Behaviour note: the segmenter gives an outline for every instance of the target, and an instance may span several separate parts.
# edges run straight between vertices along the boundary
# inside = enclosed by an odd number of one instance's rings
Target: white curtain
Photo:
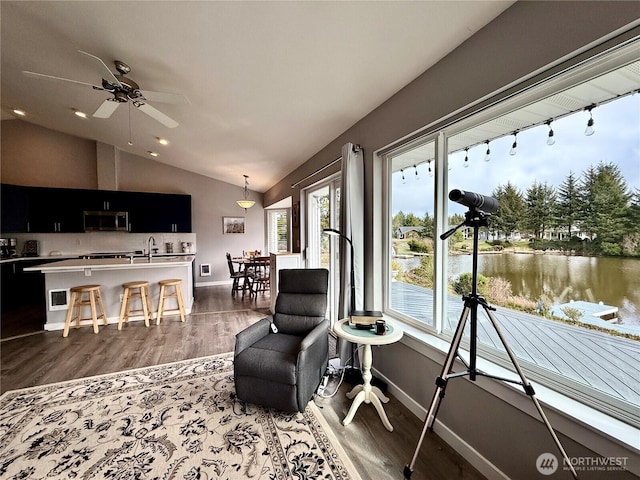
[[[351,239],[354,250],[354,259],[351,258],[351,251],[347,242],[341,239],[340,244],[340,292],[338,308],[339,318],[347,318],[350,313],[351,281],[350,276],[352,260],[354,262],[356,299],[355,308],[359,310],[363,310],[364,264],[364,235],[363,231],[364,207],[364,162],[362,149],[358,146],[348,142],[342,148],[342,159],[340,203],[340,225],[339,229],[343,235]],[[350,342],[340,340],[338,344],[338,351],[342,366],[352,356],[352,347]]]

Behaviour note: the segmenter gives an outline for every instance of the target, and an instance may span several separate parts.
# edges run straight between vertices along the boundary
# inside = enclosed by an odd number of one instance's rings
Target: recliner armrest
[[[271,317],[266,317],[251,325],[237,334],[236,335],[236,339],[234,353],[234,357],[253,344],[270,333]]]
[[[329,321],[325,319],[306,335],[302,341],[300,345],[300,351],[305,350],[315,344],[318,340],[324,336],[326,337],[328,333]]]

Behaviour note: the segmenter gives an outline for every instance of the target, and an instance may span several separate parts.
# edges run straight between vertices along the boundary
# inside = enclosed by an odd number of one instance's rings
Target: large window
[[[388,153],[390,272],[385,302],[387,313],[449,340],[463,309],[462,295],[469,292],[474,230],[464,225],[445,241],[438,238],[441,233],[463,223],[467,207],[447,200],[449,190],[460,189],[497,198],[501,207],[490,216],[489,226],[479,229],[479,292],[497,309],[494,314],[508,342],[530,377],[633,424],[639,424],[640,384],[636,374],[640,363],[640,216],[640,95],[639,62],[628,62],[624,50],[575,71],[465,120]],[[482,355],[499,363],[510,364],[483,308],[479,309],[477,337]],[[611,58],[619,58],[617,68],[603,67],[599,76],[592,73],[601,65],[611,65]]]

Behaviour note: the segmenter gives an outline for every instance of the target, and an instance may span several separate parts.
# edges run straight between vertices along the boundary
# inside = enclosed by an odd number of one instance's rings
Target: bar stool
[[[156,322],[158,326],[162,317],[169,313],[174,315],[179,314],[182,322],[185,322],[185,311],[181,287],[182,281],[181,279],[168,279],[159,281],[160,288],[159,303]],[[173,310],[164,310],[165,300],[172,297],[176,298],[178,308]],[[169,292],[168,287],[174,287],[173,293]]]
[[[136,314],[143,313],[146,328],[149,326],[149,318],[153,316],[153,312],[148,289],[149,285],[149,281],[134,281],[121,284],[124,290],[118,325],[118,330],[121,330],[123,322],[127,322],[132,313]],[[131,309],[132,298],[134,299],[139,297],[142,309]]]
[[[98,322],[98,318],[102,319],[105,326],[108,324],[100,292],[100,285],[83,285],[70,288],[71,295],[66,317],[63,333],[63,338],[68,336],[71,321],[75,321],[75,328],[79,328],[82,320],[92,320],[94,333],[99,333]],[[82,307],[88,307],[91,309],[91,317],[82,317]],[[96,308],[96,304],[99,310],[99,316]],[[83,298],[86,293],[87,297]],[[75,308],[75,315],[73,314]]]

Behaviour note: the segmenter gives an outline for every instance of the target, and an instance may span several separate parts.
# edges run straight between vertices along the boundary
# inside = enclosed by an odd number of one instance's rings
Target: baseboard
[[[223,280],[221,281],[216,281],[200,282],[196,282],[194,286],[197,287],[215,286],[226,285],[231,285],[233,281],[229,280]]]
[[[493,464],[459,436],[440,421],[437,418],[434,427],[434,432],[443,440],[470,463],[476,469],[489,480],[509,480],[509,477],[506,475]],[[372,372],[387,383],[388,387],[388,392],[396,398],[417,417],[420,421],[424,422],[428,411],[418,403],[410,396],[391,381],[374,368],[372,368]]]

